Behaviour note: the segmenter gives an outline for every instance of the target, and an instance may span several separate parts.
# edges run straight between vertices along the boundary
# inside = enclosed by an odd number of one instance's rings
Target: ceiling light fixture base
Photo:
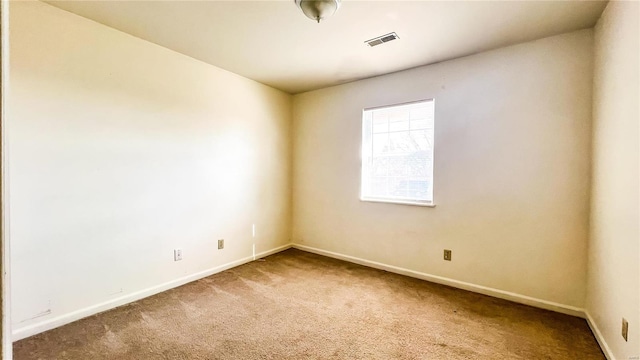
[[[333,15],[339,8],[341,4],[341,0],[294,0],[296,5],[308,18],[318,22],[327,18]]]

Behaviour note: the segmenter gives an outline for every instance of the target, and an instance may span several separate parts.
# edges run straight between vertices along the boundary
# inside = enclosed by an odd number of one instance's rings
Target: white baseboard
[[[17,341],[42,332],[53,329],[78,320],[102,312],[148,297],[159,293],[203,278],[223,271],[241,265],[248,263],[254,260],[254,256],[250,256],[190,275],[180,278],[152,287],[132,293],[107,301],[90,306],[27,326],[12,331],[12,341]],[[293,245],[287,244],[255,255],[255,259],[261,258],[289,249]]]
[[[585,318],[595,337],[608,360],[614,359],[610,349],[590,314],[583,309],[505,291],[411,270],[316,248],[298,244],[287,244],[255,255],[256,260],[288,249],[292,247],[301,250],[366,266],[432,282],[487,295],[519,303],[570,315]],[[97,304],[65,314],[34,324],[14,330],[12,334],[12,341],[17,341],[64,325],[92,315],[112,309],[203,278],[223,271],[238,266],[254,261],[253,255],[244,258],[203,271],[101,303]]]
[[[424,280],[457,288],[519,303],[578,317],[585,318],[585,314],[584,309],[562,304],[501,290],[447,278],[398,267],[364,259],[342,254],[294,243],[292,247],[301,250],[346,261],[394,273]]]
[[[585,310],[586,319],[589,326],[605,356],[609,360],[615,360],[611,350],[608,345],[603,336],[589,312]]]

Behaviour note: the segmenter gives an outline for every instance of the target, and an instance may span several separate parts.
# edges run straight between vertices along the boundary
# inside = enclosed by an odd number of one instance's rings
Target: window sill
[[[387,203],[390,204],[407,205],[423,207],[428,207],[432,208],[436,207],[436,204],[432,203],[427,203],[417,202],[407,201],[388,199],[382,199],[364,198],[360,198],[360,201],[365,202]]]

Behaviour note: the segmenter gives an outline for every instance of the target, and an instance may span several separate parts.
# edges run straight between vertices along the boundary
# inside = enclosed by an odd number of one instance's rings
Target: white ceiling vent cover
[[[368,40],[364,42],[371,47],[379,45],[396,39],[399,39],[398,35],[394,32],[393,32]]]

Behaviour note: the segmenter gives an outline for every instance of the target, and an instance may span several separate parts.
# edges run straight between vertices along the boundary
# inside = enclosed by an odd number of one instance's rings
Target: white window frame
[[[428,207],[435,207],[434,194],[434,178],[435,156],[435,98],[431,98],[414,101],[367,108],[363,109],[361,123],[361,142],[360,146],[361,156],[360,196],[360,200],[364,202],[376,202],[409,205]],[[433,103],[433,114],[434,118],[433,125],[433,142],[431,148],[431,159],[432,163],[430,175],[431,186],[430,188],[431,192],[430,196],[431,200],[423,200],[390,196],[386,197],[380,197],[368,196],[364,194],[365,190],[365,175],[370,177],[370,174],[365,174],[365,151],[364,147],[365,143],[365,133],[367,130],[374,134],[372,129],[366,129],[366,113],[380,109],[384,109],[429,102]],[[392,133],[388,128],[386,133]],[[369,160],[374,159],[372,154]]]

